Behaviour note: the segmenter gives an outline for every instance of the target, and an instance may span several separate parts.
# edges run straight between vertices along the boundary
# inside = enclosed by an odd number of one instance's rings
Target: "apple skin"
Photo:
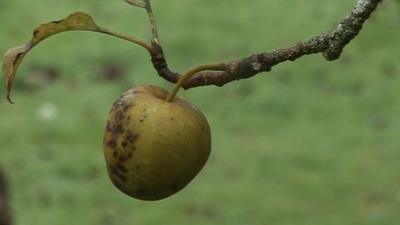
[[[105,132],[103,147],[109,176],[113,184],[124,193],[132,197],[142,200],[160,200],[175,194],[186,186],[200,171],[208,160],[211,149],[211,139],[210,128],[206,118],[199,109],[183,98],[176,96],[172,102],[165,101],[169,92],[157,86],[146,85],[130,89],[123,94],[114,104],[109,115]]]

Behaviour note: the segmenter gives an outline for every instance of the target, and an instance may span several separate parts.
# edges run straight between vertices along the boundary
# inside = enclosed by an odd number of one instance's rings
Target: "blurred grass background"
[[[47,40],[35,48],[26,58],[19,71],[14,92],[15,106],[5,102],[3,89],[0,104],[0,165],[5,168],[10,179],[13,206],[17,225],[66,225],[75,224],[96,225],[223,224],[326,225],[397,225],[400,220],[400,104],[398,100],[400,96],[400,22],[398,6],[394,1],[386,1],[368,22],[361,34],[346,49],[340,60],[328,64],[321,56],[307,56],[294,63],[285,63],[274,68],[272,72],[259,75],[249,80],[231,83],[223,88],[206,87],[180,93],[198,106],[208,117],[213,133],[213,150],[210,160],[199,176],[183,191],[168,199],[158,202],[143,202],[128,198],[114,188],[106,175],[102,151],[102,136],[106,117],[113,101],[130,86],[150,83],[169,88],[173,86],[157,76],[145,51],[129,43],[92,33],[65,33]],[[266,1],[154,0],[153,5],[158,21],[161,37],[171,68],[181,71],[200,63],[226,61],[246,56],[253,53],[287,46],[329,30],[347,14],[356,1],[340,0],[333,1],[293,0]],[[42,0],[38,1],[0,0],[0,53],[27,42],[31,36],[32,29],[42,23],[63,18],[75,11],[84,11],[93,15],[101,26],[133,34],[143,39],[149,39],[146,13],[120,1]]]

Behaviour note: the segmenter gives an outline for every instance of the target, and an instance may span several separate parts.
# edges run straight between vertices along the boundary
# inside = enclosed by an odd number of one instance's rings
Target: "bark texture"
[[[183,86],[185,89],[209,85],[222,86],[232,81],[249,78],[259,73],[271,71],[272,67],[280,63],[287,61],[294,61],[302,56],[321,53],[329,62],[339,58],[343,50],[359,33],[362,29],[363,25],[368,19],[382,1],[383,0],[358,0],[354,8],[351,10],[350,14],[341,20],[334,30],[324,34],[315,36],[306,41],[300,42],[289,47],[276,50],[269,52],[258,53],[241,59],[229,62],[221,63],[221,67],[217,70],[211,70],[199,72],[190,79],[185,82]],[[159,75],[168,81],[175,83],[180,79],[181,75],[173,71],[169,68],[161,45],[157,42],[153,42],[151,48],[151,55],[153,64]]]

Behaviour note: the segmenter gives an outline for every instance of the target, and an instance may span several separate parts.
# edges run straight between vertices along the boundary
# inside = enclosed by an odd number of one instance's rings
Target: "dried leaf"
[[[147,7],[147,4],[145,0],[126,0],[124,1],[130,4],[138,7],[145,8]]]
[[[80,30],[84,30],[95,31],[102,29],[96,24],[91,16],[82,12],[76,12],[64,19],[59,21],[49,22],[51,23],[44,24],[35,29],[33,34],[34,36],[32,40],[33,45],[35,45],[46,38],[58,33],[68,31]]]
[[[36,45],[40,42],[49,37],[55,34],[67,31],[82,30],[95,31],[102,32],[105,30],[97,26],[92,17],[84,13],[80,12],[76,12],[64,19],[63,20],[51,22],[40,26],[34,30],[33,37],[29,43],[24,46],[14,48],[7,51],[3,58],[3,70],[6,82],[7,88],[7,100],[12,103],[10,96],[13,83],[17,69],[25,55]]]
[[[3,70],[5,77],[7,89],[7,100],[11,103],[13,103],[10,97],[12,86],[16,71],[19,65],[26,54],[31,48],[32,44],[27,44],[27,45],[11,49],[6,52],[3,58]]]

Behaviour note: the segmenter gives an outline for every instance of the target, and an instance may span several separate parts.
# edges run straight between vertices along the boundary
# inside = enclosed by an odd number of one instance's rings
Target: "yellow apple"
[[[205,164],[209,156],[211,148],[211,140],[210,129],[206,118],[199,109],[183,98],[176,96],[172,102],[167,101],[168,92],[160,87],[148,85],[129,89],[114,103],[108,119],[104,137],[104,152],[109,176],[114,185],[124,193],[132,197],[143,200],[159,200],[170,196],[184,188],[200,171]]]

